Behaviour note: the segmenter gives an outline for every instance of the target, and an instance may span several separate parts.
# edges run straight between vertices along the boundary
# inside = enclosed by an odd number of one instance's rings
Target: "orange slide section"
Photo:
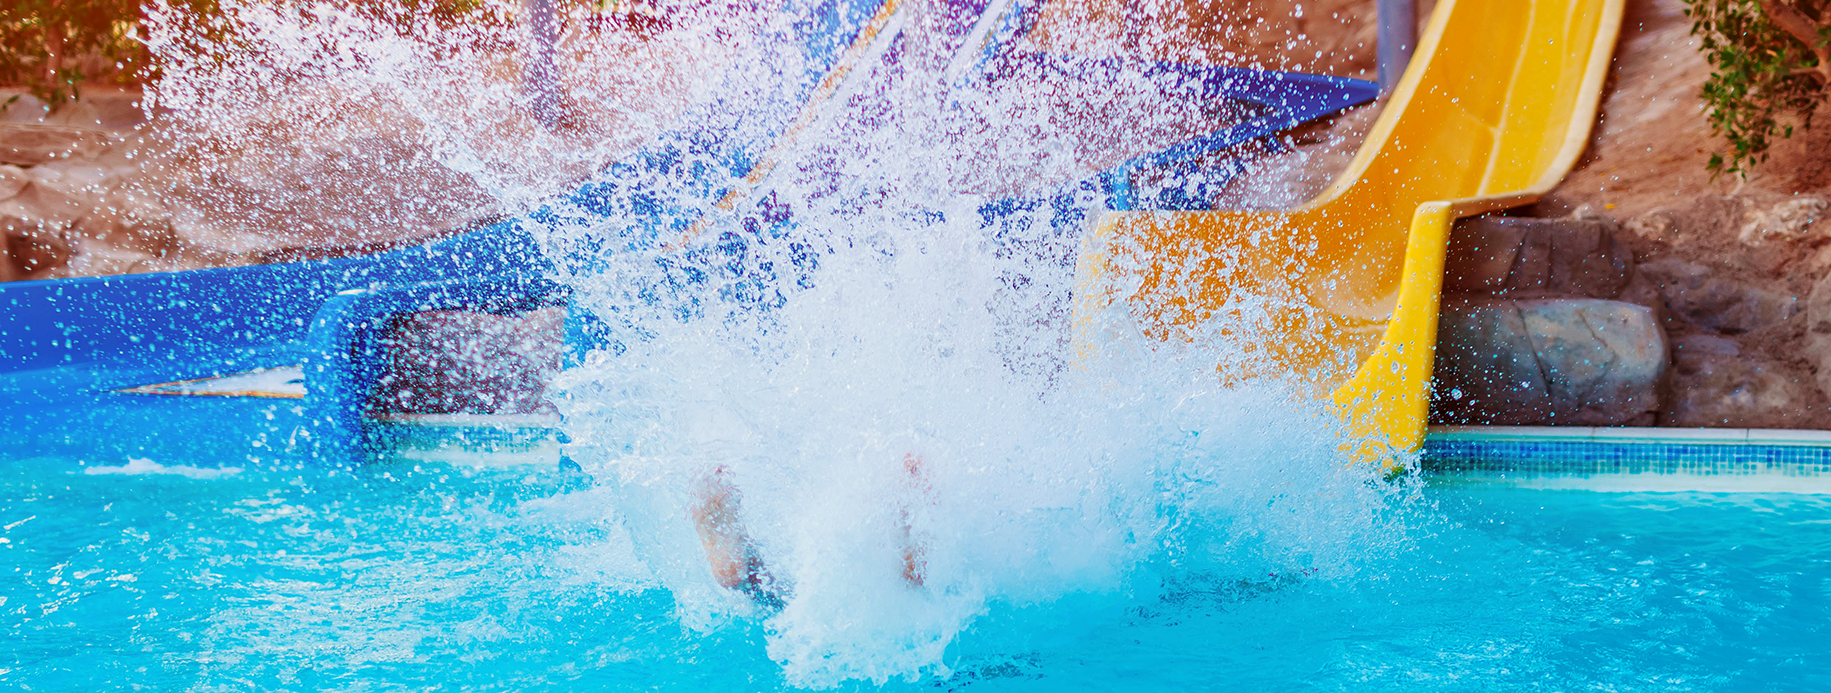
[[[1391,452],[1418,449],[1425,429],[1445,252],[1454,219],[1532,203],[1563,179],[1587,143],[1621,21],[1624,0],[1439,0],[1411,65],[1352,163],[1321,196],[1294,210],[1279,211],[1107,212],[1094,223],[1079,258],[1075,312],[1077,358],[1085,365],[1111,346],[1099,322],[1120,301],[1148,340],[1189,340],[1199,333],[1217,334],[1244,351],[1245,366],[1231,365],[1220,374],[1228,382],[1267,378],[1297,383],[1331,402],[1359,441],[1363,458],[1391,460]]]

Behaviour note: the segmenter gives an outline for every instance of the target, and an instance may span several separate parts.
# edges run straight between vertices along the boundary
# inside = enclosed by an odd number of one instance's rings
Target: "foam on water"
[[[116,466],[99,465],[84,467],[83,473],[89,475],[174,475],[197,479],[207,479],[233,475],[241,472],[242,468],[232,467],[204,468],[185,465],[163,465],[147,458],[131,458],[126,465]]]
[[[727,212],[673,174],[600,168],[688,115],[752,138],[751,123],[783,123],[798,105],[738,96],[791,88],[806,68],[770,41],[810,7],[775,10],[667,6],[672,27],[638,44],[574,37],[582,62],[567,69],[574,101],[601,106],[558,135],[536,124],[517,81],[489,71],[491,36],[513,45],[512,27],[393,31],[383,18],[282,4],[224,3],[260,40],[188,54],[172,33],[154,32],[154,47],[177,57],[155,91],[196,141],[235,142],[260,112],[288,120],[362,103],[383,103],[412,127],[413,162],[466,176],[505,210],[541,209],[527,224],[560,262],[556,275],[603,324],[604,344],[563,374],[553,390],[570,442],[566,451],[598,484],[551,501],[554,512],[612,518],[617,535],[565,559],[589,562],[598,550],[670,592],[681,624],[708,635],[734,620],[763,623],[766,653],[796,686],[948,674],[949,647],[995,608],[1058,603],[1082,595],[1147,594],[1212,580],[1352,580],[1365,560],[1405,542],[1406,484],[1385,484],[1341,454],[1340,427],[1318,404],[1287,383],[1221,387],[1215,365],[1240,363],[1247,350],[1218,336],[1152,346],[1122,309],[1085,328],[1114,338],[1098,359],[1072,354],[1067,316],[1080,240],[1078,218],[1101,203],[1088,193],[1063,210],[1039,199],[1101,166],[1172,143],[1215,114],[1166,94],[1125,64],[1073,81],[1041,69],[988,85],[962,82],[957,56],[980,12],[912,0],[887,32],[904,37],[871,53],[792,144],[770,151],[771,174]],[[717,467],[741,490],[744,527],[786,597],[778,611],[716,586],[690,519],[692,488]],[[644,230],[627,211],[658,206],[705,220],[698,232]],[[903,533],[924,548],[925,582],[914,588],[901,579]],[[283,72],[239,107],[205,109],[217,96]],[[640,82],[670,59],[711,67]],[[623,63],[593,58],[591,40],[642,58]],[[603,186],[589,202],[562,196],[582,177]],[[988,205],[1012,196],[1030,201],[991,215]],[[905,463],[919,458],[923,483],[909,484]],[[1289,307],[1235,305],[1237,316]],[[709,187],[736,184],[741,170]]]

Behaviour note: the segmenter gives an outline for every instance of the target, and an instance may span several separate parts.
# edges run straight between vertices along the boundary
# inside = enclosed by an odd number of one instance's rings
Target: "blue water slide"
[[[118,461],[121,455],[169,458],[306,458],[340,443],[319,440],[335,431],[312,425],[307,410],[333,397],[308,396],[304,381],[315,371],[341,368],[352,360],[350,347],[374,347],[358,341],[327,351],[326,335],[360,317],[345,306],[355,297],[387,292],[392,287],[472,283],[479,277],[527,278],[528,288],[516,302],[553,294],[554,286],[539,287],[548,271],[544,259],[515,223],[506,222],[441,241],[365,257],[111,277],[15,282],[0,286],[0,448],[11,454]],[[181,383],[263,372],[233,396],[199,396]],[[402,304],[397,311],[445,307],[428,302],[426,308]]]
[[[881,6],[869,0],[831,0],[803,9],[805,19],[775,39],[799,48],[801,71],[775,90],[736,89],[681,121],[683,125],[552,204],[527,216],[418,246],[361,257],[167,273],[0,284],[0,450],[14,457],[41,456],[114,463],[125,457],[348,464],[359,463],[375,441],[366,426],[371,396],[388,362],[383,334],[396,317],[418,311],[461,309],[509,313],[567,302],[567,289],[550,278],[588,271],[609,254],[656,245],[690,228],[769,156],[826,76]],[[1206,193],[1140,194],[1132,174],[1157,168],[1180,175],[1193,166],[1222,167],[1218,181],[1238,171],[1238,161],[1212,155],[1375,97],[1378,87],[1363,80],[1160,62],[1147,71],[1167,88],[1239,105],[1215,131],[1060,187],[986,205],[981,222],[994,227],[1019,211],[1051,208],[1050,223],[1065,233],[1081,226],[1087,207],[1070,199],[1095,193],[1109,209],[1201,208]],[[746,207],[763,220],[657,257],[669,282],[702,282],[726,257],[794,225],[791,215],[770,215],[769,190],[754,190]],[[1111,63],[993,51],[976,67],[975,88],[994,88],[1011,64],[1028,60],[1069,78],[1096,79]],[[609,219],[619,233],[544,254],[529,227]],[[567,341],[574,354],[606,346],[593,316],[574,308],[567,317]],[[955,35],[964,39],[984,5],[958,2]],[[809,250],[800,281],[810,281],[818,252]],[[747,296],[736,299],[766,304],[781,297]]]

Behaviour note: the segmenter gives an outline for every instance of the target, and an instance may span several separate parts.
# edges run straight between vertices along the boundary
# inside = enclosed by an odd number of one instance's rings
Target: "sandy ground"
[[[1682,206],[1702,194],[1738,194],[1756,197],[1823,192],[1831,182],[1831,128],[1820,127],[1777,142],[1768,161],[1758,165],[1746,180],[1724,175],[1714,181],[1705,167],[1712,152],[1724,150],[1727,143],[1711,134],[1699,92],[1710,71],[1679,0],[1631,0],[1606,98],[1591,147],[1576,169],[1541,207],[1546,215],[1582,204],[1608,209],[1612,216],[1628,218],[1662,207]]]

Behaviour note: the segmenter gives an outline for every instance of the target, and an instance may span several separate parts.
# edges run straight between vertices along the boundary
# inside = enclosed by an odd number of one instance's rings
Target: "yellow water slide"
[[[1563,179],[1587,143],[1618,34],[1625,0],[1438,0],[1413,60],[1350,166],[1321,195],[1296,209],[1276,211],[1106,212],[1085,239],[1078,267],[1075,315],[1077,357],[1086,365],[1110,347],[1112,315],[1120,302],[1141,335],[1161,341],[1219,337],[1243,348],[1242,356],[1220,368],[1223,381],[1276,378],[1328,397],[1362,445],[1359,455],[1377,459],[1420,447],[1425,429],[1446,249],[1453,220],[1532,203]]]

